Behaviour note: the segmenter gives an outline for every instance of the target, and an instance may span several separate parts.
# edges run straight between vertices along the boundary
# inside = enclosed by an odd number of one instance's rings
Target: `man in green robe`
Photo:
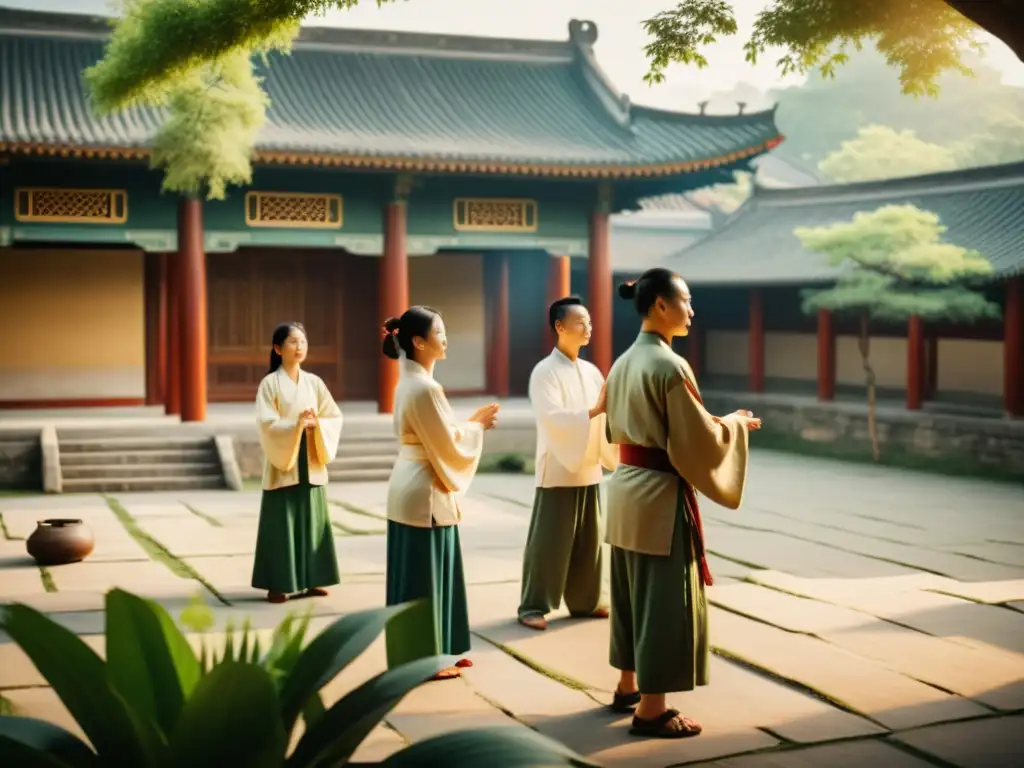
[[[761,423],[745,410],[718,419],[704,409],[693,373],[686,361],[671,349],[672,337],[687,335],[693,313],[689,289],[678,275],[661,268],[646,271],[638,280],[619,287],[620,297],[632,299],[643,323],[637,340],[614,364],[607,381],[607,417],[610,440],[620,447],[620,465],[607,484],[607,541],[611,546],[611,665],[621,672],[612,707],[617,711],[635,711],[630,733],[640,736],[675,738],[698,735],[702,726],[666,705],[666,693],[687,691],[709,683],[709,643],[705,586],[711,584],[695,490],[717,503],[735,510],[741,504],[748,460],[748,433]]]
[[[522,625],[539,630],[547,629],[546,614],[560,607],[563,597],[572,616],[606,618],[609,612],[602,600],[604,556],[599,490],[603,467],[612,470],[617,464],[617,454],[605,435],[604,398],[604,378],[595,365],[579,358],[580,349],[589,343],[591,332],[590,314],[577,296],[556,300],[549,309],[549,323],[557,335],[556,348],[534,368],[529,381],[529,397],[536,416],[537,432],[535,501],[524,555],[521,600],[517,615]]]

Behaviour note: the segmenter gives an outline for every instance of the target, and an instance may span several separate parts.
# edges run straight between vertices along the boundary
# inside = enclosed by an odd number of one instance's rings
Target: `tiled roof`
[[[635,106],[611,86],[594,59],[592,46],[598,32],[592,23],[572,21],[568,41],[529,41],[305,27],[290,56],[271,55],[269,69],[262,73],[271,102],[267,123],[257,140],[261,159],[274,162],[305,162],[414,170],[484,171],[579,176],[664,176],[745,162],[779,143],[773,111],[732,116],[683,114]],[[158,112],[139,108],[98,119],[90,112],[80,73],[102,56],[106,19],[0,9],[0,148],[51,151],[53,147],[82,151],[115,149],[142,154],[161,120]]]
[[[823,256],[804,250],[793,231],[801,226],[819,227],[850,220],[858,211],[870,211],[888,204],[911,204],[936,213],[947,230],[942,237],[949,242],[978,251],[992,263],[998,275],[1024,273],[1024,162],[937,174],[845,185],[776,189],[756,188],[754,195],[717,231],[693,245],[670,256],[665,263],[694,284],[746,285],[821,282],[833,280],[838,270],[829,266]]]

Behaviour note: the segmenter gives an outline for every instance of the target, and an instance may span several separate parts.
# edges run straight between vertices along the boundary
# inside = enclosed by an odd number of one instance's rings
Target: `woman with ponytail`
[[[399,318],[389,318],[383,326],[382,354],[399,362],[401,369],[395,396],[394,424],[401,450],[389,480],[387,500],[387,545],[386,592],[388,606],[422,598],[431,598],[434,615],[434,631],[423,637],[410,637],[398,627],[389,627],[386,634],[389,668],[419,658],[438,655],[459,656],[470,650],[467,600],[458,527],[461,517],[459,500],[465,495],[479,465],[483,444],[483,433],[494,427],[499,406],[495,403],[480,408],[467,422],[457,422],[441,385],[433,378],[434,365],[446,357],[447,344],[444,324],[439,314],[429,307],[413,306]],[[435,679],[448,679],[460,676],[460,668],[470,664],[463,658],[454,666],[440,671]]]
[[[611,546],[611,665],[621,671],[612,706],[618,712],[635,711],[630,734],[647,737],[678,738],[699,735],[702,726],[666,705],[666,694],[694,689],[709,682],[709,645],[705,586],[712,584],[695,490],[731,510],[740,507],[747,469],[749,432],[760,428],[760,421],[744,410],[722,418],[711,416],[704,408],[690,364],[671,349],[672,338],[687,335],[694,314],[690,289],[678,275],[657,267],[618,287],[620,297],[632,302],[643,323],[637,340],[613,365],[606,384],[607,427],[610,441],[619,445],[620,464],[607,483],[607,541]]]
[[[309,347],[303,326],[294,322],[278,325],[272,336],[269,371],[259,386],[256,407],[261,446],[264,452],[263,490],[252,580],[252,587],[267,590],[269,603],[281,603],[296,597],[323,596],[327,594],[325,587],[338,584],[340,580],[325,489],[328,479],[328,466],[336,456],[342,424],[342,413],[321,378],[300,369]]]

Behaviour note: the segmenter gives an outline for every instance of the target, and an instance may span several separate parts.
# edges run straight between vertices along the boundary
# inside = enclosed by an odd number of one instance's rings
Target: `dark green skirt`
[[[339,584],[340,578],[325,487],[310,485],[305,433],[303,433],[298,454],[299,484],[263,492],[252,578],[253,588],[289,594],[312,588]]]
[[[636,672],[639,690],[647,695],[685,691],[708,684],[710,651],[705,593],[696,556],[691,524],[685,505],[684,494],[680,491],[670,556],[652,556],[611,546],[611,628],[610,663],[616,669]]]
[[[396,635],[390,626],[387,632],[388,664],[391,668],[415,659],[438,655],[460,655],[470,651],[470,636],[467,599],[458,525],[423,528],[387,521],[386,605],[392,605],[427,597],[433,600],[433,631],[426,636],[413,638]],[[407,624],[399,624],[394,630],[406,631]]]

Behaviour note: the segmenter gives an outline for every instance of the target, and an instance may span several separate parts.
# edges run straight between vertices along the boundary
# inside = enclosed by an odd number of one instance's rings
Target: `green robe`
[[[522,619],[534,616],[543,616],[559,607],[563,598],[572,616],[589,616],[601,605],[604,558],[603,536],[599,497],[599,484],[580,487],[536,488],[532,516],[524,553],[521,598],[518,615]]]
[[[611,634],[610,663],[617,669],[636,672],[640,692],[652,694],[686,691],[708,683],[708,625],[705,592],[695,545],[695,530],[680,478],[685,478],[696,490],[725,507],[739,508],[745,483],[749,444],[746,422],[737,415],[714,418],[703,408],[691,368],[660,336],[642,331],[634,344],[614,364],[607,380],[608,438],[614,443],[664,451],[675,472],[658,471],[622,462],[607,482],[607,540],[611,547]]]
[[[251,585],[255,588],[288,594],[316,587],[324,587],[338,584],[340,580],[332,529],[324,486],[310,485],[305,433],[303,433],[297,459],[299,475],[298,484],[277,489],[263,491]]]
[[[386,604],[391,605],[427,597],[432,598],[434,619],[432,635],[421,638],[396,637],[392,629],[388,627],[386,643],[389,668],[420,658],[437,655],[460,655],[470,651],[470,634],[468,616],[468,605],[458,525],[425,528],[407,525],[389,520],[387,527]]]

